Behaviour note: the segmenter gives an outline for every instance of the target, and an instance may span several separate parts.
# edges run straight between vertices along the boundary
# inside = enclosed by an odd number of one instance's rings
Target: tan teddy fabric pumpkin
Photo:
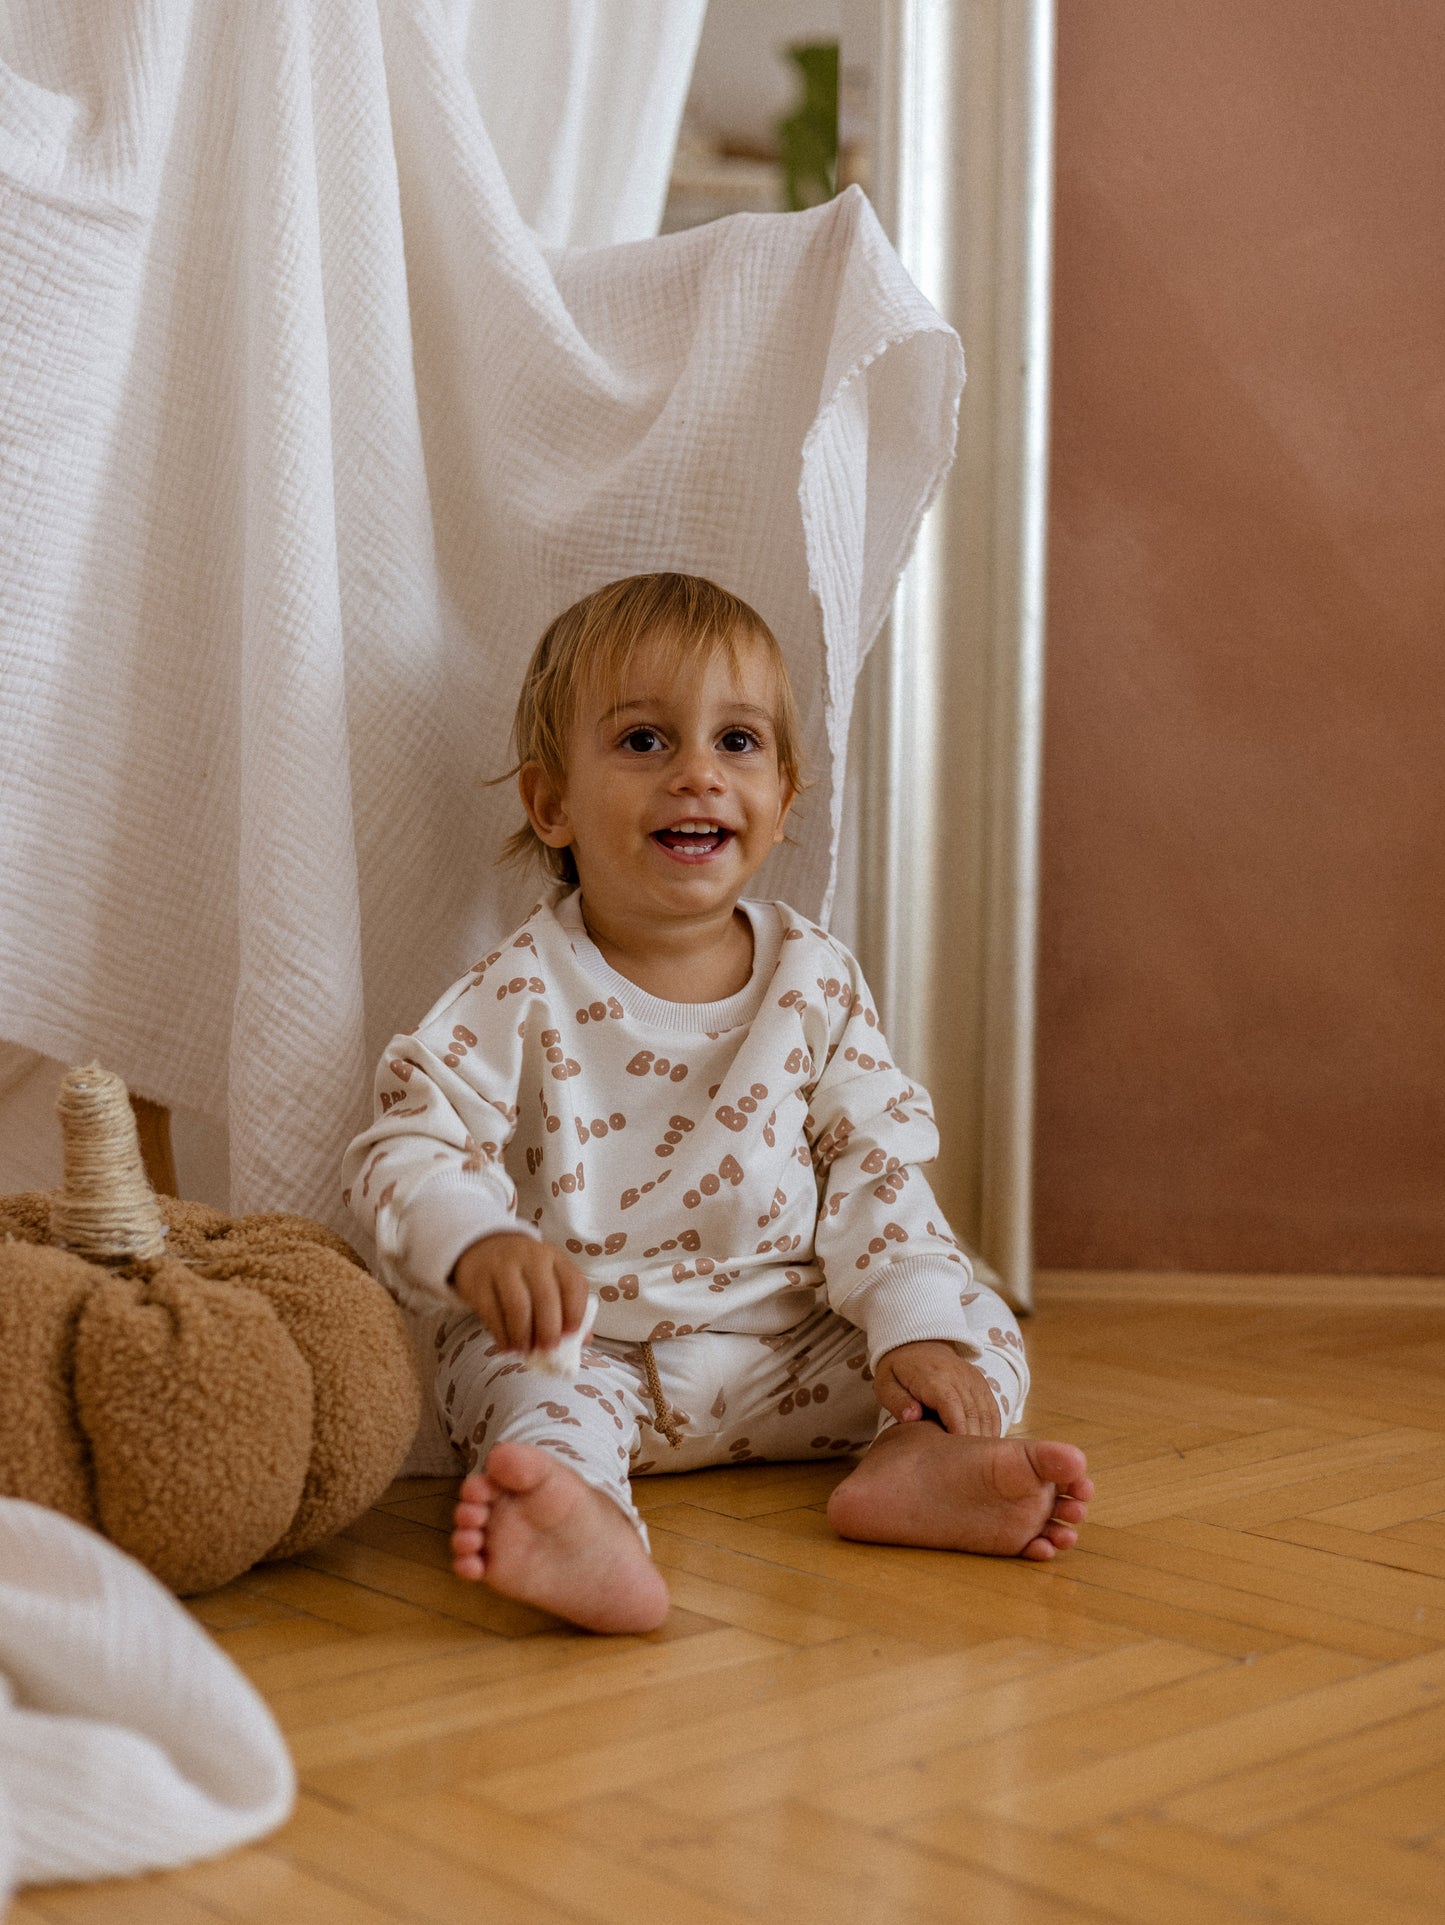
[[[60,1105],[65,1138],[65,1183],[61,1192],[0,1196],[0,1493],[47,1505],[103,1532],[181,1594],[213,1589],[259,1561],[295,1555],[344,1526],[373,1502],[398,1471],[415,1434],[421,1401],[411,1346],[395,1304],[339,1237],[308,1219],[275,1213],[233,1218],[203,1205],[157,1198],[146,1183],[124,1084],[93,1066],[65,1078]]]

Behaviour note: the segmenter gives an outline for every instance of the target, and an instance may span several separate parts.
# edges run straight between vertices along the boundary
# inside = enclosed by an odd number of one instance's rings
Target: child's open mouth
[[[652,839],[675,858],[685,861],[696,861],[711,856],[733,837],[731,831],[714,822],[695,819],[653,833]]]

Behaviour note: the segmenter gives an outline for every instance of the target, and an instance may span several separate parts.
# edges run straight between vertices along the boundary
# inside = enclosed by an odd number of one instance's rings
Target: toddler
[[[518,706],[515,741],[525,822],[508,851],[538,854],[562,890],[451,988],[417,1030],[392,1041],[377,1075],[378,1118],[347,1152],[346,1194],[404,1306],[451,1305],[437,1330],[437,1402],[453,1442],[475,1466],[460,1487],[452,1546],[455,1571],[597,1631],[647,1631],[663,1619],[668,1596],[629,1492],[630,1477],[707,1465],[863,1455],[832,1493],[827,1515],[846,1538],[1046,1558],[1072,1545],[1092,1490],[1081,1451],[1066,1443],[1003,1440],[1028,1390],[1022,1341],[1007,1305],[978,1283],[919,1169],[938,1148],[927,1096],[892,1061],[858,965],[842,945],[783,903],[744,900],[747,886],[783,833],[800,781],[794,702],[776,639],[748,605],[701,578],[661,573],[610,583],[558,617],[537,646]]]

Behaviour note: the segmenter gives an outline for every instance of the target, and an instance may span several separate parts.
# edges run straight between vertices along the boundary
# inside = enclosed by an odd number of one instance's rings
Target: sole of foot
[[[828,1519],[843,1538],[1045,1560],[1073,1547],[1094,1491],[1082,1450],[1063,1442],[955,1436],[928,1422],[895,1425],[880,1435],[853,1472],[835,1488],[828,1506]]]
[[[617,1504],[543,1449],[523,1444],[500,1444],[492,1450],[483,1469],[469,1474],[459,1489],[451,1541],[453,1569],[463,1579],[482,1582],[495,1592],[550,1612],[584,1628],[600,1632],[639,1633],[656,1629],[668,1614],[667,1584],[645,1551],[636,1530]]]

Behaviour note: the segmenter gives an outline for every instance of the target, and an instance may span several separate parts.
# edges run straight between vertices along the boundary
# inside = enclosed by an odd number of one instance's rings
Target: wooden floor
[[[583,1921],[620,1925],[918,1921],[1300,1921],[1363,1925],[1445,1918],[1445,1283],[1303,1281],[1286,1308],[1275,1285],[1227,1278],[1153,1302],[1143,1280],[1059,1277],[1028,1330],[1036,1386],[1031,1428],[1088,1446],[1101,1493],[1079,1550],[1052,1566],[845,1545],[831,1537],[821,1509],[840,1466],[731,1468],[638,1485],[676,1606],[662,1633],[643,1639],[590,1638],[456,1582],[446,1572],[447,1493],[439,1484],[400,1486],[351,1530],[296,1564],[262,1569],[194,1607],[276,1708],[305,1787],[292,1823],[268,1842],[218,1863],[133,1883],[27,1892],[11,1920],[193,1925],[218,1919],[291,1925]]]

